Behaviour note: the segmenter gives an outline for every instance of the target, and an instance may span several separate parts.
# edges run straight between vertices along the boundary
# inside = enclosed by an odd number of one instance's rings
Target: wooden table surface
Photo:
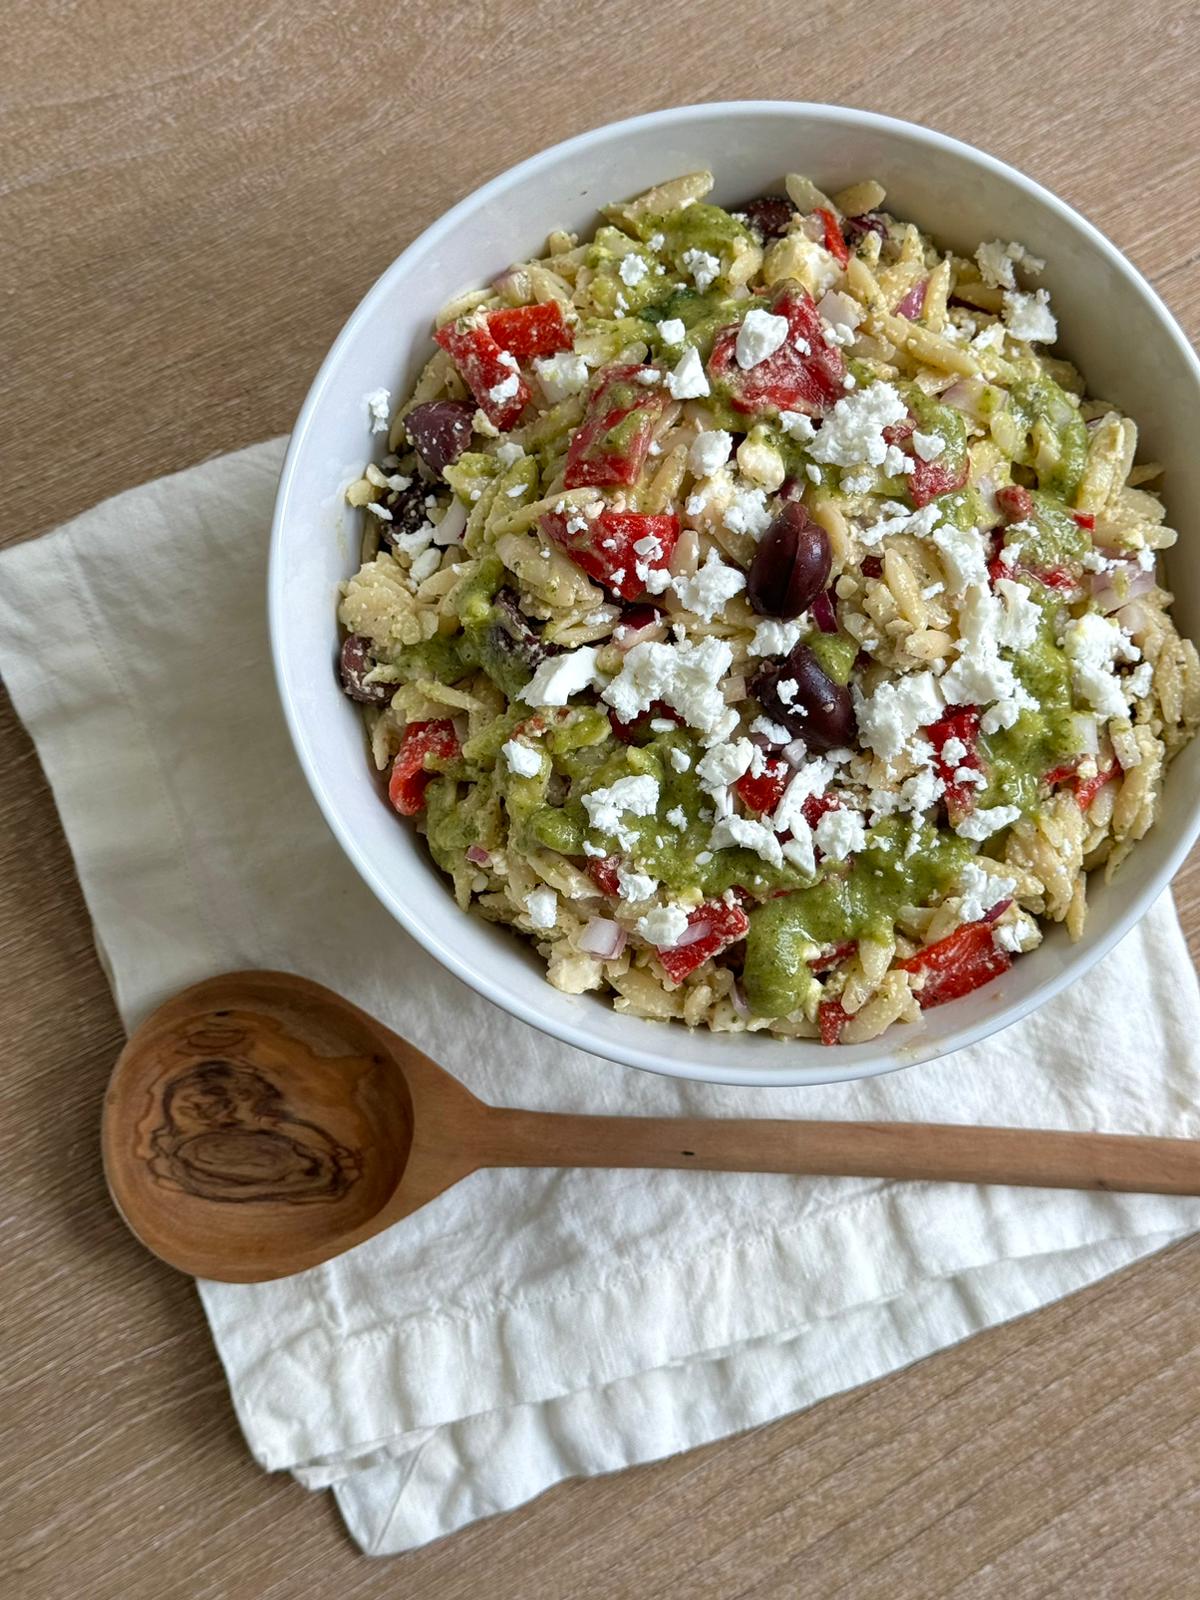
[[[1041,180],[1096,221],[1156,283],[1191,336],[1200,331],[1200,200],[1193,170],[1200,124],[1200,42],[1192,0],[860,5],[780,0],[737,9],[694,0],[569,9],[559,3],[216,0],[171,7],[154,0],[9,0],[0,73],[0,323],[5,411],[0,439],[4,542],[33,536],[111,492],[287,428],[326,346],[367,286],[412,235],[482,180],[560,136],[671,102],[756,96],[838,100],[924,122],[977,143]],[[371,1563],[353,1551],[330,1501],[258,1470],[245,1452],[192,1285],[154,1262],[129,1239],[105,1200],[95,1135],[103,1082],[122,1039],[52,802],[30,743],[7,706],[0,721],[0,1015],[5,1043],[0,1152],[4,1180],[0,1338],[0,1593],[24,1600],[250,1600],[312,1595],[666,1600],[684,1591],[729,1600],[782,1596],[1176,1599],[1196,1595],[1200,1478],[1200,1242],[1182,1244],[1070,1299],[813,1410],[665,1463],[556,1489],[531,1506],[405,1557]],[[1200,862],[1194,857],[1176,887],[1195,952],[1200,944]]]

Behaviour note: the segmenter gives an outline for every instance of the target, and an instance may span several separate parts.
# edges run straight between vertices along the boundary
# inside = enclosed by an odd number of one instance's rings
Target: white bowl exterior
[[[1195,447],[1200,364],[1158,298],[1108,241],[1062,203],[1008,167],[928,129],[844,108],[777,102],[743,102],[676,109],[601,128],[536,156],[471,195],[414,242],[377,282],[354,313],[321,368],[299,417],[281,477],[272,541],[269,606],[274,658],[285,712],[303,768],[332,830],[368,884],[404,926],[450,970],[495,1003],[567,1042],[617,1061],[673,1075],[763,1087],[821,1083],[876,1074],[951,1052],[1011,1023],[1081,975],[1120,938],[1161,892],[1196,836],[1199,740],[1171,767],[1162,818],[1108,887],[1092,877],[1087,933],[1073,946],[1059,927],[1000,980],[877,1041],[833,1050],[761,1034],[718,1035],[621,1016],[597,995],[565,996],[547,983],[535,952],[515,935],[460,910],[413,828],[400,824],[369,774],[358,710],[340,694],[334,674],[336,586],[357,567],[361,514],[346,507],[339,491],[379,447],[368,431],[365,393],[382,385],[401,397],[431,352],[431,319],[453,290],[481,284],[509,263],[539,251],[552,226],[588,232],[598,206],[682,172],[709,166],[717,175],[716,201],[729,204],[779,185],[785,171],[804,171],[828,191],[874,176],[888,188],[888,208],[968,254],[980,239],[1017,239],[1048,262],[1043,278],[1060,323],[1060,348],[1085,372],[1090,392],[1113,400],[1140,425],[1142,458],[1164,462],[1169,521],[1181,531],[1181,548],[1168,563],[1181,632],[1200,634],[1200,568],[1181,553],[1200,532],[1200,454]]]

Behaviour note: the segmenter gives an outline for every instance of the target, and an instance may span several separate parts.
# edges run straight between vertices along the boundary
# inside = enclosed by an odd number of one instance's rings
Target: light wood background
[[[0,468],[2,540],[29,538],[115,490],[288,428],[321,355],[366,287],[413,234],[482,180],[547,143],[605,120],[675,102],[740,97],[831,99],[909,117],[978,143],[1039,179],[1091,216],[1156,283],[1192,337],[1200,330],[1200,193],[1196,184],[1200,43],[1192,0],[874,4],[617,0],[573,9],[544,0],[290,0],[7,0],[0,53]],[[665,1463],[555,1490],[534,1505],[403,1558],[372,1564],[353,1552],[329,1500],[259,1472],[246,1455],[192,1287],[136,1247],[105,1202],[95,1135],[102,1085],[121,1038],[51,799],[28,740],[7,707],[0,719],[0,951],[2,1266],[0,1313],[0,1593],[16,1600],[286,1600],[303,1595],[511,1600],[846,1597],[850,1600],[1183,1600],[1200,1595],[1200,1242],[1181,1245],[1073,1298],[812,1411]],[[1200,947],[1200,865],[1195,856],[1176,886],[1195,951]]]

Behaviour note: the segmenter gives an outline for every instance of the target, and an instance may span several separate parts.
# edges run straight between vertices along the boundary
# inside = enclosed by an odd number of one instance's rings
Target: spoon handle
[[[762,1120],[631,1118],[557,1114],[490,1108],[472,1152],[479,1166],[649,1168],[792,1173],[1185,1195],[1200,1195],[1200,1141],[1144,1136],[938,1124]]]

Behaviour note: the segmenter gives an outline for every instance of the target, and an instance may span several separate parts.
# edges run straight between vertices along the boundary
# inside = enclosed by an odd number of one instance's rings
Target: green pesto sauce
[[[662,297],[666,284],[665,274],[655,255],[648,250],[636,247],[631,250],[628,235],[613,227],[607,226],[599,229],[585,256],[585,263],[593,272],[589,290],[593,302],[602,312],[616,316],[618,305],[635,314]],[[637,283],[630,285],[620,275],[621,261],[630,254],[645,263],[647,270]]]
[[[1038,702],[1038,709],[1023,711],[1011,728],[980,736],[980,753],[990,781],[977,802],[983,806],[1016,805],[1026,814],[1033,813],[1044,798],[1040,786],[1045,773],[1079,750],[1077,714],[1073,706],[1071,667],[1066,655],[1056,645],[1054,617],[1058,605],[1052,591],[1040,597],[1034,585],[1030,594],[1042,605],[1043,619],[1037,638],[1017,655],[1013,663],[1017,678]]]
[[[691,287],[674,287],[669,295],[646,309],[644,314],[657,355],[663,360],[678,359],[680,346],[666,344],[662,339],[658,324],[668,320],[682,320],[686,331],[686,341],[696,346],[702,360],[708,361],[717,331],[742,318],[748,303],[732,301],[720,290],[713,288],[703,293]]]
[[[771,1017],[785,1016],[814,998],[814,981],[807,961],[822,948],[863,936],[887,937],[902,905],[921,905],[949,890],[973,852],[971,844],[951,833],[926,826],[919,830],[917,849],[907,854],[910,827],[891,817],[869,830],[867,848],[858,853],[848,871],[837,864],[814,884],[755,908],[750,914],[743,982],[749,1006],[756,1015]]]
[[[475,843],[486,849],[499,849],[504,841],[504,825],[497,782],[491,773],[471,771],[472,783],[465,796],[460,792],[461,762],[444,775],[435,778],[425,791],[426,836],[433,859],[444,871],[452,875],[463,868],[466,849]]]
[[[691,276],[683,257],[690,251],[703,251],[719,259],[726,271],[739,252],[756,244],[748,228],[729,213],[714,205],[698,202],[663,216],[650,216],[638,220],[638,230],[644,241],[660,233],[664,241],[661,251],[683,277]]]
[[[1070,503],[1074,500],[1085,468],[1088,448],[1086,425],[1066,392],[1041,370],[1015,382],[1009,392],[1009,414],[1016,427],[1019,442],[1013,459],[1025,466],[1039,466],[1039,485],[1042,490]]]
[[[1035,571],[1044,571],[1064,565],[1078,567],[1093,546],[1089,533],[1078,525],[1062,503],[1042,492],[1034,492],[1033,497],[1034,509],[1030,518],[1011,528],[1006,532],[1005,545],[1018,545],[1020,565]]]

